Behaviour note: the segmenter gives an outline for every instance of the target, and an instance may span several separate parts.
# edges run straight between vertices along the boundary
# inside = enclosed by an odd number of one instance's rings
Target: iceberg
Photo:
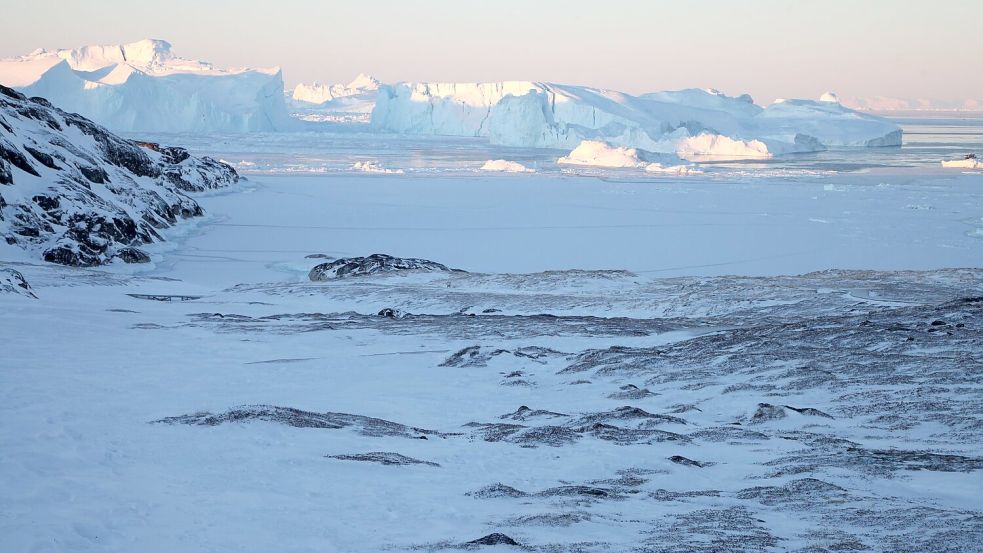
[[[562,157],[558,160],[558,164],[614,168],[645,168],[646,162],[640,159],[638,150],[634,148],[613,147],[601,141],[585,140],[578,145],[569,155]]]
[[[983,162],[974,154],[968,154],[964,158],[956,160],[943,160],[941,164],[943,168],[983,169]]]
[[[323,121],[349,123],[368,123],[370,114],[375,106],[378,88],[381,84],[377,79],[365,74],[361,74],[348,84],[323,84],[318,82],[298,84],[289,95],[288,103],[291,113],[298,118],[310,121]]]
[[[635,148],[651,152],[717,157],[764,158],[790,153],[820,151],[830,148],[900,146],[901,128],[883,118],[850,110],[835,101],[835,95],[826,94],[821,101],[797,100],[779,101],[767,107],[757,106],[748,94],[732,97],[713,89],[691,89],[650,93],[636,96],[616,91],[532,81],[509,81],[493,83],[402,83],[380,86],[370,125],[375,131],[411,134],[486,137],[492,144],[516,147],[572,149],[584,141],[600,141],[616,147]]]
[[[30,96],[44,97],[67,111],[75,112],[119,132],[145,131],[162,132],[241,132],[291,130],[297,123],[289,116],[283,96],[283,81],[280,69],[223,69],[206,62],[185,59],[175,55],[167,41],[148,39],[128,44],[84,47],[51,51],[39,50],[22,57],[0,60],[0,82]]]
[[[502,159],[498,159],[496,160],[489,160],[484,163],[481,168],[482,171],[495,172],[524,173],[536,172],[534,170],[520,163]]]

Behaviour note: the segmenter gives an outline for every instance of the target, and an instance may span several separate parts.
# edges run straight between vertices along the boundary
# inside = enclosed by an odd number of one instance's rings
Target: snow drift
[[[148,262],[150,257],[136,246],[162,240],[160,230],[171,227],[182,219],[203,215],[202,208],[185,193],[226,186],[238,182],[238,176],[232,167],[206,157],[193,157],[184,149],[126,140],[76,114],[66,113],[40,98],[28,98],[12,89],[0,86],[0,234],[7,243],[40,254],[46,261],[75,266],[95,266],[118,259],[128,262]]]
[[[75,112],[118,131],[191,132],[238,132],[290,130],[296,122],[289,117],[284,100],[282,75],[279,69],[220,69],[206,62],[183,59],[173,54],[170,43],[149,39],[129,44],[105,46],[91,46],[53,51],[39,50],[23,57],[0,60],[0,82],[31,96],[45,97],[66,111]]]
[[[495,145],[572,149],[585,140],[601,141],[617,147],[636,148],[652,152],[732,158],[759,158],[795,152],[819,151],[829,148],[895,146],[901,143],[901,128],[887,120],[845,108],[826,95],[822,101],[795,100],[781,101],[765,108],[755,105],[748,95],[729,97],[715,90],[690,89],[633,96],[615,91],[539,82],[513,81],[496,83],[404,83],[380,86],[371,121],[374,130],[396,133],[486,137]]]

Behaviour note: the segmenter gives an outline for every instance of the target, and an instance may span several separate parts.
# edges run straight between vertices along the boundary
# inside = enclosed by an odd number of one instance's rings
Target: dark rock
[[[504,545],[519,546],[520,544],[510,537],[501,533],[493,533],[468,542],[464,545]]]
[[[151,260],[149,254],[137,248],[127,247],[117,251],[116,256],[118,258],[126,263],[149,263]]]
[[[387,465],[409,465],[420,464],[430,466],[439,467],[439,464],[432,462],[419,460],[396,453],[388,452],[369,452],[371,453],[353,454],[329,455],[325,457],[341,460],[372,462]]]
[[[204,412],[166,418],[151,422],[163,424],[182,424],[202,426],[215,426],[228,423],[262,421],[302,428],[335,429],[350,428],[365,436],[391,436],[409,438],[418,438],[422,435],[427,436],[444,437],[448,435],[436,431],[413,427],[377,418],[341,413],[315,413],[292,408],[264,405],[254,405],[235,408],[219,414]]]
[[[515,412],[500,416],[501,419],[508,419],[521,421],[525,421],[531,418],[545,417],[549,418],[566,417],[567,415],[560,413],[539,409],[534,410],[524,405],[518,408]]]
[[[409,258],[399,258],[383,254],[375,254],[365,257],[344,258],[318,265],[309,272],[310,281],[326,281],[340,278],[371,275],[410,272],[430,272],[463,273],[464,271],[457,269],[451,269],[439,263],[423,259]]]
[[[696,461],[679,455],[675,455],[668,458],[671,462],[682,465],[686,466],[690,466],[700,468],[707,466],[706,464]]]
[[[392,319],[400,319],[406,315],[400,310],[392,308],[384,308],[377,313],[378,316],[384,317]]]

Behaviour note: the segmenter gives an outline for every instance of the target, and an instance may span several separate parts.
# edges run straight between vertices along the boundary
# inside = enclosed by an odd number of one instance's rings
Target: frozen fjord
[[[26,277],[38,298],[0,293],[4,336],[3,488],[10,499],[4,538],[17,549],[88,550],[216,550],[373,551],[385,548],[435,550],[477,547],[467,542],[500,532],[533,551],[760,550],[866,546],[878,550],[967,549],[980,537],[980,347],[981,271],[943,268],[979,266],[981,193],[979,175],[888,172],[816,178],[614,180],[557,175],[431,178],[410,175],[256,176],[239,190],[198,198],[212,222],[150,249],[157,268],[130,276],[126,267],[89,271],[7,262]],[[327,257],[364,255],[378,251],[432,259],[472,273],[369,276],[312,284],[305,273]],[[163,302],[145,298],[170,295],[201,299]],[[784,277],[830,267],[857,269]],[[54,343],[65,355],[37,355]]]

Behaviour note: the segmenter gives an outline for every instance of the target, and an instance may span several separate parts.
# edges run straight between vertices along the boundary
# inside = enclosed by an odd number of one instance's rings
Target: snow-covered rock
[[[960,168],[979,169],[983,169],[983,162],[974,154],[969,154],[962,159],[954,160],[943,160],[941,163],[942,167],[947,168]]]
[[[762,109],[748,96],[729,97],[711,88],[652,93],[635,96],[615,91],[531,81],[510,81],[496,83],[404,83],[380,86],[371,124],[376,131],[415,134],[486,137],[494,144],[519,147],[574,148],[584,140],[602,141],[610,145],[664,153],[676,153],[681,141],[707,135],[724,137],[731,140],[704,144],[705,137],[682,147],[683,152],[699,151],[712,156],[715,150],[699,150],[698,145],[719,146],[729,153],[737,141],[746,154],[763,157],[795,152],[819,151],[831,147],[867,147],[900,145],[901,131],[897,125],[878,117],[849,110],[837,103],[789,100]]]
[[[0,60],[0,82],[31,96],[45,97],[66,111],[75,112],[117,131],[196,132],[239,132],[289,130],[297,123],[289,117],[283,97],[283,81],[280,69],[221,69],[206,62],[184,59],[175,55],[166,41],[148,39],[129,44],[85,47],[52,51],[38,50],[25,56]]]
[[[25,296],[29,298],[36,299],[37,297],[34,293],[32,288],[23,275],[19,271],[9,268],[0,267],[0,294],[13,294]]]
[[[819,101],[822,102],[835,103],[839,104],[840,102],[838,95],[835,92],[827,91],[820,96]]]
[[[0,87],[0,234],[8,243],[38,253],[47,261],[68,265],[87,266],[103,264],[117,258],[127,262],[148,262],[150,257],[137,246],[162,240],[160,230],[170,227],[182,219],[202,215],[202,208],[185,193],[226,186],[238,182],[238,175],[231,167],[206,157],[193,157],[184,149],[123,139],[82,117],[53,107],[47,100],[27,97],[7,87]]]
[[[522,173],[530,173],[536,171],[517,162],[501,159],[496,160],[489,160],[484,163],[481,168],[482,171],[497,172]]]
[[[465,272],[458,269],[451,269],[442,264],[424,259],[410,258],[399,258],[384,254],[373,254],[366,257],[343,258],[315,266],[309,273],[309,280],[314,281],[324,281],[347,277],[362,276],[381,274],[416,272]]]

